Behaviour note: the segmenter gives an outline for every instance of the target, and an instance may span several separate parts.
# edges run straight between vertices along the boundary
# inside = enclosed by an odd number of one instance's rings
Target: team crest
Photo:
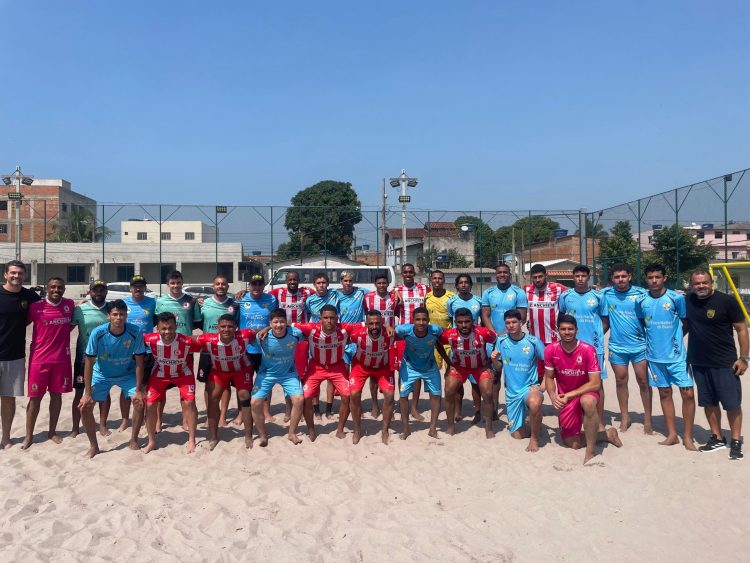
[[[286,345],[288,349],[292,350],[295,346],[295,343],[293,342],[291,342]]]
[[[582,356],[581,357],[580,355],[576,357],[576,363],[578,364],[582,364],[583,361]]]
[[[508,300],[513,300],[514,295],[512,294],[508,294],[507,297]]]
[[[38,390],[38,386],[35,382],[33,385],[32,383],[32,391],[36,391]]]
[[[234,311],[234,307],[230,305],[231,306],[227,307],[227,312],[229,313],[233,313]]]
[[[26,300],[21,300],[20,303],[20,307],[23,309],[27,309],[28,305],[28,301]]]
[[[530,350],[530,348],[529,346],[525,346],[522,350],[524,354],[529,354]]]
[[[596,301],[594,298],[589,298],[587,302],[588,305],[591,306],[595,305]]]
[[[714,318],[715,314],[715,309],[707,309],[706,316],[707,314],[707,318],[712,319]]]
[[[131,345],[131,341],[129,340],[127,340],[123,342],[123,346],[127,349],[129,349]]]
[[[101,359],[106,361],[108,359],[108,355],[105,353],[101,354],[100,357]]]
[[[664,310],[669,310],[671,306],[669,302],[665,302],[662,306]]]
[[[186,302],[182,304],[182,306],[184,309],[188,309],[191,308],[192,304],[191,302]]]
[[[632,296],[628,296],[628,299],[633,302],[635,302],[636,301],[638,296],[636,295],[630,295]]]
[[[64,310],[66,313],[70,311],[70,309],[68,305],[64,305]]]

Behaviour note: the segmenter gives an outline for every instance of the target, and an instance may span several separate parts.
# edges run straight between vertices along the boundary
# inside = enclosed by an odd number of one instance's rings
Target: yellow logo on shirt
[[[713,309],[707,309],[706,315],[707,313],[707,318],[711,319],[714,318],[715,314],[715,310]]]
[[[664,302],[662,306],[664,310],[669,310],[671,308],[671,304],[668,302]]]
[[[590,298],[587,302],[588,305],[591,306],[595,305],[596,301],[594,298]]]
[[[127,349],[130,348],[131,344],[131,341],[129,340],[127,340],[123,342],[123,346]]]

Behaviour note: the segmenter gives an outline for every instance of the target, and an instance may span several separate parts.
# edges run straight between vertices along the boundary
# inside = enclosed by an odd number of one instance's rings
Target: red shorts
[[[600,396],[598,392],[591,391],[580,396],[576,396],[563,407],[558,414],[561,438],[564,439],[580,435],[582,431],[583,414],[583,410],[580,403],[582,396],[590,395],[600,401]]]
[[[331,381],[335,389],[343,397],[348,397],[350,393],[349,383],[347,375],[347,366],[343,361],[333,365],[323,365],[313,360],[308,367],[307,374],[303,387],[304,395],[304,399],[318,397],[320,390],[320,386],[323,381]]]
[[[390,368],[393,371],[399,371],[402,359],[404,354],[405,348],[405,341],[401,340],[397,340],[391,348],[389,352]]]
[[[48,389],[52,393],[67,393],[72,391],[73,387],[72,367],[70,361],[50,363],[33,362],[29,365],[28,380],[28,397],[36,398],[44,396]]]
[[[485,368],[465,369],[453,367],[447,372],[446,376],[450,376],[460,380],[462,383],[466,383],[470,375],[473,375],[478,384],[478,382],[483,379],[493,379],[493,374],[489,368]]]
[[[545,364],[543,359],[539,359],[537,364],[538,382],[540,385],[544,378],[545,370]]]
[[[192,375],[184,375],[180,377],[172,378],[154,377],[153,375],[149,380],[147,387],[147,404],[163,401],[166,399],[166,391],[171,386],[176,386],[179,390],[181,400],[188,401],[195,401],[195,377]]]
[[[223,372],[212,370],[210,375],[215,383],[225,389],[229,389],[231,383],[237,390],[251,390],[253,385],[253,372],[251,368],[248,368],[247,370],[239,372]]]
[[[302,340],[296,345],[294,360],[295,365],[299,377],[303,382],[306,375],[307,367],[309,359],[309,342],[306,340]]]
[[[393,373],[388,367],[376,369],[366,367],[359,363],[352,365],[349,379],[350,391],[362,391],[367,381],[367,379],[371,377],[376,379],[381,392],[393,392],[395,388]]]

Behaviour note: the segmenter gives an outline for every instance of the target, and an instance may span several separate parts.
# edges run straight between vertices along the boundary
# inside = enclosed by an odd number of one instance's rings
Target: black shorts
[[[196,379],[201,382],[206,382],[209,375],[211,371],[212,365],[211,356],[209,352],[201,352],[199,357],[198,370]]]
[[[77,390],[78,389],[85,389],[84,372],[86,354],[79,355],[77,351],[76,353],[75,360],[73,366],[73,388]]]
[[[154,367],[155,361],[152,354],[146,354],[144,357],[144,370],[143,385],[145,386],[147,385]]]
[[[253,372],[257,374],[260,368],[262,359],[262,353],[248,353],[248,356],[252,364]]]
[[[732,368],[715,368],[703,366],[690,365],[690,369],[698,390],[698,405],[703,407],[720,405],[727,411],[732,411],[741,408],[742,396],[741,382],[740,377],[735,374]]]

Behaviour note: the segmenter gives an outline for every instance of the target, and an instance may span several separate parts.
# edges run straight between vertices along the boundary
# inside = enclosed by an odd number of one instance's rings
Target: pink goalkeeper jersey
[[[575,349],[569,353],[564,350],[560,341],[545,347],[544,360],[545,368],[554,369],[557,383],[558,393],[563,394],[577,389],[589,381],[589,373],[600,372],[600,368],[594,347],[584,342],[579,340]]]
[[[569,288],[561,284],[554,282],[547,282],[545,289],[541,292],[532,284],[523,287],[528,301],[528,323],[529,333],[537,338],[547,345],[558,340],[556,321],[558,312],[558,300],[561,294]]]
[[[64,298],[57,304],[53,304],[46,299],[32,303],[29,307],[28,322],[33,324],[32,340],[30,346],[30,362],[39,363],[47,363],[70,362],[70,337],[72,316],[75,305],[71,299]]]

